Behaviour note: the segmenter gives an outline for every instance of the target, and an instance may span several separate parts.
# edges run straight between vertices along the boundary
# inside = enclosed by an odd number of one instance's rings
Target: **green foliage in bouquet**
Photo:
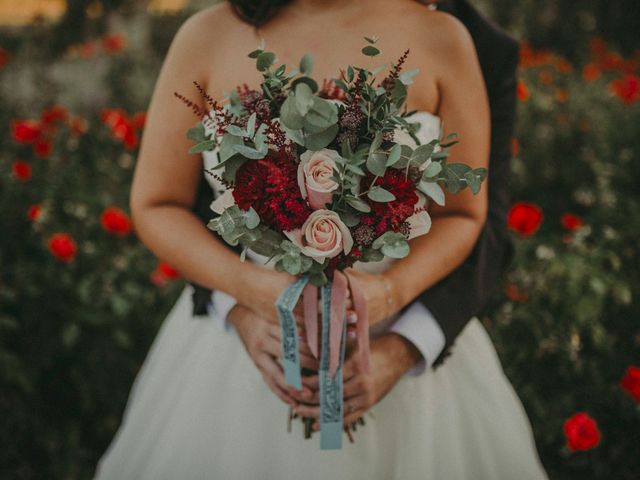
[[[223,108],[198,87],[212,109],[203,120],[186,133],[195,144],[189,153],[217,152],[219,162],[209,173],[218,176],[230,186],[236,185],[236,173],[248,162],[266,160],[274,152],[285,155],[293,149],[296,157],[307,151],[317,152],[327,148],[335,153],[332,179],[338,188],[327,208],[337,213],[346,226],[352,229],[360,224],[361,216],[372,212],[371,201],[382,204],[396,201],[396,195],[378,184],[391,168],[400,171],[415,184],[415,189],[442,206],[446,197],[443,188],[455,194],[468,187],[477,194],[488,171],[482,167],[474,169],[463,163],[447,163],[449,149],[458,142],[452,133],[442,142],[442,136],[422,145],[416,133],[420,125],[410,121],[411,112],[406,111],[407,90],[418,70],[402,72],[408,51],[393,65],[383,81],[378,81],[375,75],[387,69],[387,64],[372,70],[349,65],[339,78],[331,80],[332,92],[324,85],[322,89],[312,77],[313,61],[311,54],[304,54],[298,68],[288,72],[285,64],[277,65],[277,55],[265,50],[264,44],[249,54],[263,78],[259,91],[251,92],[262,103],[259,111],[246,111],[241,90],[229,94],[229,106]],[[331,261],[315,262],[271,225],[264,222],[253,208],[243,209],[233,205],[209,223],[209,227],[218,233],[231,245],[242,244],[245,249],[258,250],[274,262],[277,269],[295,275],[309,273],[314,284],[321,285],[328,281],[324,271]],[[409,254],[407,235],[396,228],[357,249],[360,261],[378,261],[384,257],[401,258]],[[375,38],[368,38],[362,53],[370,58],[380,55]],[[394,133],[405,132],[415,143],[416,147],[394,142]],[[191,108],[193,103],[176,93]]]

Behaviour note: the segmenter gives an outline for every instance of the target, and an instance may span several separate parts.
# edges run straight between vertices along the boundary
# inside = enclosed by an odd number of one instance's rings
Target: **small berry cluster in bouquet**
[[[340,448],[343,433],[342,370],[345,353],[345,305],[349,291],[358,317],[358,354],[365,370],[368,366],[368,326],[365,299],[355,279],[342,272],[357,262],[379,262],[385,257],[400,259],[410,254],[409,239],[428,233],[431,223],[427,208],[429,200],[443,206],[445,197],[443,188],[453,193],[468,187],[477,194],[487,173],[486,169],[473,169],[464,163],[447,163],[448,149],[457,142],[454,134],[422,144],[418,138],[419,124],[410,121],[411,113],[405,107],[408,89],[418,70],[402,71],[408,51],[395,64],[372,69],[348,66],[338,78],[318,84],[311,76],[312,56],[305,53],[297,69],[288,72],[285,65],[276,65],[276,55],[261,47],[249,54],[264,77],[258,91],[243,85],[230,95],[224,107],[196,84],[208,107],[206,111],[181,95],[176,93],[202,120],[186,134],[195,142],[189,153],[216,152],[219,162],[208,174],[216,176],[227,189],[211,205],[217,216],[207,225],[232,246],[241,245],[243,261],[248,250],[268,258],[276,269],[300,277],[282,295],[276,304],[282,327],[283,366],[287,383],[299,389],[301,385],[298,337],[293,309],[304,291],[304,326],[309,348],[320,362],[321,448]],[[371,58],[380,54],[375,39],[369,38],[361,53]],[[380,82],[375,75],[388,69],[388,73]]]

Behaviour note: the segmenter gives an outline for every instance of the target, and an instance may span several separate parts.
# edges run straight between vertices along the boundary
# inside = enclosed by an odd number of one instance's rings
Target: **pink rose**
[[[347,255],[351,250],[353,246],[353,239],[347,226],[342,222],[337,213],[325,209],[321,209],[313,212],[307,219],[300,229],[284,233],[304,254],[312,258],[319,263],[323,262],[325,258],[334,258],[342,252]]]
[[[301,155],[298,170],[298,182],[303,199],[307,199],[311,207],[316,210],[325,208],[326,204],[331,202],[333,193],[339,186],[332,178],[336,164],[336,158],[340,157],[336,151],[328,149],[323,149],[319,151],[306,151]]]

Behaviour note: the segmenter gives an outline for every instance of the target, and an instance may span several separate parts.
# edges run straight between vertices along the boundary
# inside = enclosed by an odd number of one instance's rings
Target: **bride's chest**
[[[252,88],[258,88],[263,76],[257,71],[255,61],[246,55],[252,51],[264,40],[266,50],[276,53],[278,64],[286,64],[289,70],[296,69],[303,54],[311,53],[314,60],[313,70],[311,76],[320,83],[325,79],[337,78],[348,65],[360,66],[372,69],[383,65],[388,67],[398,60],[408,48],[411,52],[403,67],[405,71],[413,69],[420,69],[420,74],[415,77],[408,100],[410,110],[435,111],[439,102],[439,95],[436,80],[436,69],[429,67],[421,48],[411,34],[386,35],[376,44],[383,53],[375,58],[366,57],[360,52],[367,43],[359,30],[336,29],[320,24],[309,30],[297,28],[288,30],[285,34],[281,31],[256,33],[252,30],[220,38],[220,43],[211,55],[211,64],[207,71],[207,89],[214,98],[223,99],[226,94],[245,84]],[[383,70],[378,76],[381,80],[387,71]]]

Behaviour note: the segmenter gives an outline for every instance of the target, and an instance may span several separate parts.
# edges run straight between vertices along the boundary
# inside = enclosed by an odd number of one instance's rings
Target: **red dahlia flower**
[[[236,203],[241,209],[248,210],[251,206],[255,209],[264,224],[279,231],[289,231],[300,228],[312,211],[302,196],[297,181],[297,165],[289,156],[277,153],[265,159],[245,162],[237,171],[233,194]]]
[[[578,412],[570,418],[565,421],[564,426],[564,431],[567,441],[567,447],[573,452],[580,450],[589,450],[595,448],[600,442],[601,436],[596,421],[585,412]]]
[[[370,214],[366,215],[367,220],[363,219],[363,223],[371,225],[375,227],[377,236],[390,229],[394,231],[400,231],[405,222],[414,212],[415,206],[419,199],[416,190],[415,186],[411,179],[406,177],[404,171],[397,169],[391,168],[386,171],[384,176],[376,179],[375,185],[381,187],[390,192],[395,196],[395,200],[388,202],[375,202],[370,199],[366,199],[372,210]],[[361,190],[364,191],[369,188],[374,177],[370,174],[363,178],[361,185]]]
[[[537,231],[541,224],[543,219],[543,214],[541,208],[532,203],[523,202],[519,202],[514,204],[508,213],[507,220],[508,227],[513,230],[524,236],[531,236]]]
[[[70,262],[75,258],[77,251],[77,245],[74,239],[69,234],[63,233],[56,233],[49,238],[48,245],[50,252],[59,260],[63,262]]]
[[[633,366],[629,366],[624,376],[621,381],[620,385],[623,390],[632,397],[635,401],[640,403],[640,367]]]
[[[130,233],[132,229],[132,223],[128,215],[122,210],[116,207],[111,207],[104,210],[101,216],[101,224],[104,230],[112,234],[119,236],[124,236]]]

